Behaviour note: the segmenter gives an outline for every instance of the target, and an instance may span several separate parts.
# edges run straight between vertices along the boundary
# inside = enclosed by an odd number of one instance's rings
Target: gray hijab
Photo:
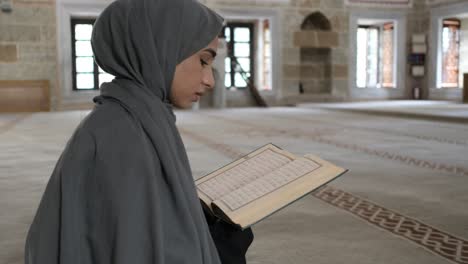
[[[152,264],[174,264],[179,263],[202,264],[218,264],[220,261],[201,208],[184,145],[177,130],[169,96],[176,65],[209,44],[222,29],[222,18],[211,10],[194,0],[117,0],[107,7],[96,21],[92,36],[92,45],[96,61],[102,69],[116,77],[112,82],[101,85],[101,96],[94,99],[97,105],[88,117],[78,127],[59,160],[48,184],[27,238],[25,255],[26,263],[78,263],[121,264],[125,263]]]

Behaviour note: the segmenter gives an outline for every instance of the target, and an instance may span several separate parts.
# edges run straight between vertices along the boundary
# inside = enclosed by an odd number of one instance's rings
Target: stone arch
[[[331,94],[332,86],[332,64],[331,59],[332,45],[326,42],[332,30],[330,20],[322,13],[317,11],[310,14],[305,18],[301,26],[301,31],[308,35],[307,39],[316,39],[316,43],[313,45],[306,45],[301,47],[300,52],[300,72],[299,93],[310,94]]]
[[[314,30],[331,31],[331,24],[328,18],[322,13],[318,11],[310,14],[305,18],[301,26],[301,30]]]

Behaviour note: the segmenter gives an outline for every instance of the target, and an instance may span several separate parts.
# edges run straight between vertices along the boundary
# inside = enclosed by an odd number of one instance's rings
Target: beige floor
[[[315,153],[351,171],[322,191],[308,196],[253,227],[256,239],[248,254],[250,264],[271,263],[331,264],[352,263],[360,264],[375,263],[429,264],[438,263],[468,263],[468,125],[449,122],[410,119],[333,111],[311,106],[300,108],[237,109],[190,112],[177,112],[178,122],[188,151],[195,177],[199,177],[266,143],[270,142],[298,154]],[[0,264],[22,264],[24,237],[52,169],[69,136],[87,112],[64,112],[60,113],[15,114],[0,115]]]
[[[320,107],[325,109],[349,112],[366,113],[376,115],[393,116],[398,117],[415,118],[427,120],[438,121],[461,123],[468,124],[468,104],[462,104],[461,102],[447,101],[406,100],[392,100],[390,101],[362,102],[342,103],[329,103],[325,104],[309,103],[300,104],[299,107],[310,108],[315,108]]]

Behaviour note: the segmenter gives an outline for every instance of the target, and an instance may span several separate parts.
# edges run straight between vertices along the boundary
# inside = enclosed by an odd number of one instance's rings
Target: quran
[[[297,156],[282,149],[272,144],[268,144],[245,156],[195,181],[198,194],[203,206],[218,218],[240,228],[245,229],[267,217],[344,174],[347,170],[339,167],[314,155]]]

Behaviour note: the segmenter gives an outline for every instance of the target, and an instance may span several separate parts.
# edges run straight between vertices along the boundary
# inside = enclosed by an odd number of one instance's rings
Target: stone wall
[[[271,105],[292,104],[303,101],[316,101],[349,100],[348,73],[349,75],[348,61],[350,56],[349,43],[350,36],[349,29],[350,13],[354,7],[346,7],[343,0],[200,0],[214,10],[242,10],[249,11],[257,9],[270,10],[278,15],[278,25],[279,38],[273,40],[280,44],[280,49],[275,55],[279,60],[277,79],[278,90],[265,96]],[[0,80],[30,80],[45,79],[51,82],[51,102],[54,109],[72,109],[74,105],[62,105],[62,87],[58,87],[57,82],[56,15],[55,11],[56,5],[55,0],[13,0],[13,13],[0,13]],[[327,71],[321,74],[312,67],[304,66],[301,60],[310,55],[298,45],[302,23],[308,15],[318,11],[323,14],[330,22],[331,27],[330,39],[333,43],[328,56]],[[399,9],[407,12],[407,51],[410,51],[410,39],[412,34],[423,33],[428,37],[430,30],[430,7],[444,5],[443,1],[413,0],[413,8]],[[316,94],[300,94],[299,84],[304,76],[315,76],[319,79],[329,74],[329,82],[323,85],[329,88],[323,88],[316,90]],[[243,91],[228,92],[227,98],[228,106],[244,106],[253,105],[248,93]],[[411,88],[415,86],[427,87],[427,75],[423,78],[414,78],[408,72],[405,84],[407,93],[406,98],[410,98]],[[81,0],[66,0],[65,2],[78,6],[84,2]],[[94,0],[92,4],[107,4],[111,0]],[[381,7],[370,7],[361,10],[387,10]],[[318,32],[312,32],[316,38],[319,34],[322,42],[327,40]],[[59,61],[68,61],[59,55]],[[320,45],[324,44],[317,41],[313,45]],[[305,86],[306,90],[312,90]]]
[[[279,10],[281,14],[282,48],[282,65],[281,98],[280,103],[293,103],[306,101],[351,100],[350,89],[348,81],[350,71],[348,61],[352,52],[349,48],[349,23],[351,10],[374,11],[387,11],[406,12],[406,50],[409,55],[411,51],[411,38],[413,34],[425,34],[427,40],[428,50],[435,48],[430,46],[429,40],[430,28],[431,8],[435,7],[439,8],[456,3],[468,3],[468,0],[412,0],[411,8],[390,8],[389,6],[349,7],[344,4],[345,0],[294,0],[286,1],[274,0],[261,2],[250,0],[238,1],[216,0],[205,0],[206,4],[214,8],[219,7],[251,8],[268,6]],[[317,11],[322,13],[331,21],[331,30],[338,35],[338,44],[330,51],[331,63],[331,96],[308,96],[306,93],[299,95],[299,84],[304,72],[310,72],[302,66],[301,60],[304,56],[304,52],[295,43],[295,36],[306,16]],[[423,97],[427,98],[429,93],[428,80],[429,70],[428,55],[426,59],[426,75],[422,77],[413,77],[410,73],[410,67],[405,58],[406,70],[404,81],[400,84],[400,88],[404,90],[403,94],[399,93],[395,94],[389,93],[383,96],[375,91],[368,91],[370,95],[364,95],[360,100],[394,98],[408,99],[412,98],[412,89],[417,86],[423,89]],[[327,89],[318,89],[319,92]]]
[[[413,34],[424,34],[426,37],[426,43],[430,50],[429,44],[430,9],[427,5],[427,0],[414,0],[413,4],[413,8],[409,11],[408,15],[407,32],[408,32],[407,39],[407,49],[409,53],[412,47],[412,43],[411,39]],[[406,84],[407,88],[407,98],[413,98],[412,93],[412,89],[416,87],[422,89],[421,94],[423,98],[427,98],[429,92],[428,83],[428,72],[429,72],[427,60],[428,54],[426,56],[426,62],[425,69],[426,73],[424,77],[416,77],[416,78],[411,75],[411,65],[407,63],[407,80]]]
[[[314,96],[301,95],[299,92],[299,84],[301,79],[301,75],[306,75],[308,70],[301,66],[301,48],[295,42],[295,34],[301,30],[301,25],[306,17],[313,12],[320,11],[331,23],[331,29],[333,37],[330,41],[337,42],[335,46],[329,53],[331,65],[329,65],[331,78],[330,88],[324,89],[330,92],[330,98],[325,98],[328,100],[335,95],[345,97],[347,93],[347,85],[348,23],[348,15],[343,0],[298,0],[282,1],[276,0],[260,2],[262,1],[234,0],[235,1],[218,0],[205,0],[204,3],[208,6],[216,10],[229,8],[244,9],[267,8],[277,10],[280,15],[279,31],[283,33],[278,41],[281,42],[281,76],[278,87],[281,87],[280,95],[277,102],[268,101],[274,104],[284,104],[293,103],[300,101],[314,100]],[[236,100],[241,100],[237,91],[236,96]],[[319,100],[324,100],[322,95]],[[321,37],[321,41],[326,40]]]
[[[348,13],[343,1],[335,0],[328,1],[306,0],[292,0],[290,6],[287,10],[285,16],[289,22],[284,35],[285,40],[289,40],[284,43],[284,54],[296,54],[284,62],[284,69],[283,93],[286,101],[312,101],[331,100],[335,96],[337,97],[346,96],[348,92],[347,82],[348,28]],[[323,14],[330,22],[330,32],[315,32],[317,41],[316,45],[297,45],[300,43],[293,43],[294,35],[301,31],[301,25],[307,16],[318,11]],[[294,74],[288,73],[287,69],[299,64],[301,80],[294,79]],[[314,64],[308,65],[311,61],[311,53],[324,57],[314,61],[318,62],[322,59],[321,63],[314,65],[322,68],[317,71],[313,70]],[[309,86],[307,80],[314,76],[314,72],[317,76],[318,82],[315,88]],[[304,85],[304,94],[298,94],[298,81],[302,81]],[[315,97],[312,93],[321,93],[322,96]],[[315,47],[315,52],[307,49]]]
[[[58,96],[56,68],[56,29],[55,0],[17,0],[12,3],[12,12],[8,13],[0,12],[0,80],[49,80],[51,92],[51,101],[52,109],[56,109]]]
[[[426,4],[431,7],[442,6],[450,4],[459,3],[467,2],[467,0],[426,0]]]

